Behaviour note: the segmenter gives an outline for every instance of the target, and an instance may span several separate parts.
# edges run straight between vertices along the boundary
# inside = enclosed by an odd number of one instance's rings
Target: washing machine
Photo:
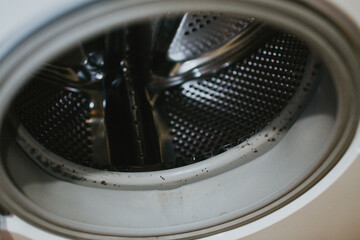
[[[360,2],[354,0],[302,1],[228,0],[146,0],[72,1],[68,0],[36,1],[15,0],[0,3],[2,29],[0,35],[0,233],[1,239],[261,239],[360,239],[360,233],[360,140],[359,119],[360,61]]]

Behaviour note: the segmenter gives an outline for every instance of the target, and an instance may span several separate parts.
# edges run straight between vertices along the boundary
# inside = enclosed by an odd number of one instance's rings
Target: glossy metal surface
[[[273,121],[291,101],[302,103],[296,96],[300,92],[311,92],[317,87],[316,71],[319,66],[313,59],[313,55],[304,42],[292,35],[266,27],[264,23],[219,13],[187,12],[180,22],[177,14],[158,17],[111,31],[79,44],[52,60],[35,73],[30,82],[18,95],[14,107],[14,118],[20,121],[19,141],[26,145],[29,153],[35,159],[40,159],[33,153],[39,144],[60,157],[87,167],[116,171],[146,171],[168,169],[184,166],[210,158],[237,146],[258,132]],[[198,51],[176,59],[176,48],[193,48],[192,43],[198,47]],[[282,113],[283,122],[280,131],[290,126],[291,118]],[[301,109],[294,106],[289,111],[290,115],[296,115]],[[59,169],[62,164],[57,165],[51,164],[51,168]],[[168,76],[158,76],[164,72]],[[270,143],[276,138],[268,138]]]

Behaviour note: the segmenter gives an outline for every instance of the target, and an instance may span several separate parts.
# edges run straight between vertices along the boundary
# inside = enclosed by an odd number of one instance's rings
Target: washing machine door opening
[[[309,14],[309,19],[298,24],[297,16],[290,14],[294,3],[285,4],[281,9],[268,2],[269,13],[260,7],[265,3],[254,2],[254,9],[250,8],[251,3],[227,3],[219,10],[217,2],[210,2],[208,7],[193,2],[191,11],[175,3],[166,4],[160,8],[160,1],[153,1],[151,9],[142,4],[129,6],[114,2],[89,4],[70,13],[42,28],[21,44],[0,65],[6,74],[3,81],[6,87],[0,89],[4,107],[1,135],[1,191],[5,193],[0,199],[6,207],[33,223],[69,236],[92,238],[99,236],[134,237],[169,236],[176,238],[203,236],[251,222],[287,204],[314,185],[337,163],[351,141],[357,121],[356,80],[354,72],[358,71],[346,38],[323,16],[319,16],[310,8],[305,8],[301,14]],[[317,35],[312,31],[320,26],[326,26]],[[141,15],[131,14],[133,9],[141,10]],[[341,46],[332,43],[329,39],[337,40]]]
[[[291,34],[269,27],[255,19],[217,13],[189,12],[182,15],[169,15],[152,19],[110,31],[77,46],[46,64],[34,74],[30,81],[17,96],[10,110],[16,126],[20,143],[33,158],[42,165],[57,171],[72,167],[60,167],[68,161],[87,167],[120,172],[132,172],[164,170],[193,164],[220,154],[235,147],[247,148],[242,157],[251,152],[261,154],[263,150],[281,139],[284,130],[290,126],[319,84],[317,73],[321,65],[320,61],[304,42]],[[57,162],[52,161],[50,155],[56,155]],[[248,141],[256,135],[256,142]]]

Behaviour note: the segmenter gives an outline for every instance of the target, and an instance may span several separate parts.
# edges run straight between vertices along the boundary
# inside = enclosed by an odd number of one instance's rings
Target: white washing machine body
[[[360,189],[357,184],[360,180],[360,128],[358,127],[348,148],[334,167],[320,180],[316,184],[286,205],[253,221],[238,227],[223,231],[217,231],[208,236],[204,236],[204,239],[334,239],[360,239]],[[69,11],[87,3],[89,1],[54,0],[50,1],[40,0],[32,1],[18,0],[0,3],[0,20],[3,24],[0,34],[0,58],[4,57],[8,50],[14,47],[26,36],[34,31],[39,27],[65,14]],[[5,239],[68,239],[44,231],[29,224],[14,215],[0,216],[1,237]],[[360,2],[353,0],[342,1],[338,0],[333,0],[329,3],[337,11],[341,12],[342,16],[347,17],[346,21],[351,21],[357,28],[350,28],[354,31],[359,31],[355,34],[360,36]],[[322,5],[320,1],[314,1],[313,5]]]

